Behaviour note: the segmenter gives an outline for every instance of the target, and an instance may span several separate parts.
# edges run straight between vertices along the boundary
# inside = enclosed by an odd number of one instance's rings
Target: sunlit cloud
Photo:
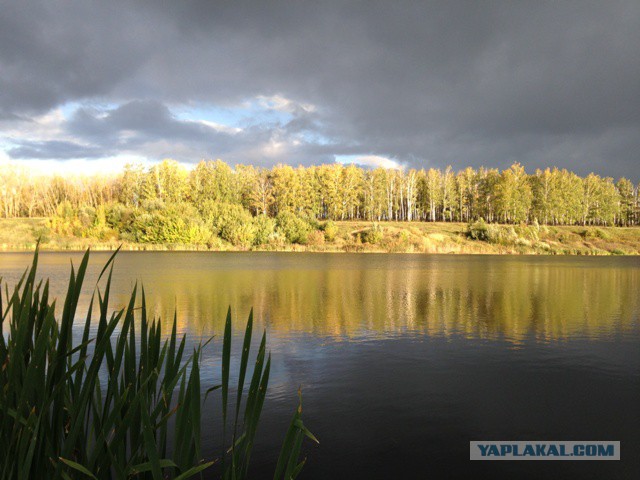
[[[367,155],[363,156],[353,155],[344,155],[336,157],[337,162],[345,164],[355,164],[361,166],[372,168],[397,169],[402,169],[403,165],[396,160],[386,157],[374,155]]]
[[[214,130],[227,133],[234,134],[240,133],[242,130],[242,128],[225,125],[219,123],[206,120],[194,120]]]
[[[316,106],[309,103],[300,103],[292,100],[280,95],[267,96],[259,95],[255,100],[262,108],[282,111],[290,113],[295,113],[301,110],[308,113],[314,112],[317,110]],[[248,102],[244,105],[251,105],[255,102]]]

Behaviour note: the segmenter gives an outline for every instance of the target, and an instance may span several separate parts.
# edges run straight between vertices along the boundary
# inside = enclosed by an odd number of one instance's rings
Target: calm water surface
[[[176,309],[180,329],[195,340],[222,332],[226,308],[231,305],[237,333],[241,331],[252,305],[260,328],[266,328],[272,356],[272,375],[253,463],[255,478],[269,478],[285,429],[296,402],[297,387],[303,386],[305,422],[322,443],[304,447],[309,459],[301,478],[316,479],[353,478],[575,478],[592,479],[640,478],[640,258],[525,257],[341,254],[123,252],[117,256],[112,307],[123,307],[135,281],[143,282],[149,303],[168,325]],[[469,462],[469,440],[621,440],[622,462]],[[62,297],[68,276],[70,258],[77,264],[80,254],[46,253],[40,257],[40,274],[53,280],[53,293]],[[0,253],[0,275],[11,285],[30,262],[30,254]],[[218,348],[212,347],[204,360],[209,374],[204,383],[212,386],[219,374]],[[94,253],[86,290],[90,295],[97,275],[110,254]],[[218,439],[210,436],[206,443],[212,450]],[[89,296],[85,297],[80,310],[86,309]]]

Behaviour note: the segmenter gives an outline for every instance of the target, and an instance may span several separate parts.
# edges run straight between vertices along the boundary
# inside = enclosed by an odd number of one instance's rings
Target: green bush
[[[56,215],[51,218],[49,227],[52,231],[58,234],[66,236],[80,236],[82,232],[83,228],[78,219],[75,210],[70,202],[65,200],[58,205],[56,209]]]
[[[374,245],[379,244],[383,240],[384,236],[384,232],[382,227],[378,224],[374,223],[371,228],[365,230],[362,234],[362,240],[367,243]]]
[[[254,236],[254,245],[264,245],[268,243],[270,236],[274,233],[275,229],[275,220],[272,219],[265,215],[259,215],[253,218]]]
[[[535,242],[539,240],[540,226],[535,222],[531,225],[522,224],[516,227],[515,226],[515,231],[520,240],[525,240]]]
[[[105,216],[107,225],[112,228],[119,231],[126,231],[130,230],[135,210],[120,203],[108,203],[105,208]]]
[[[32,234],[34,239],[40,243],[43,244],[47,243],[51,241],[51,230],[49,226],[45,224],[45,225],[40,226],[32,228]]]
[[[302,219],[310,226],[311,230],[320,230],[323,228],[322,227],[316,216],[307,212],[306,212],[302,214],[298,214],[297,216]]]
[[[271,249],[275,250],[283,248],[286,244],[286,239],[283,234],[276,231],[270,235],[269,235],[267,244]]]
[[[286,210],[279,213],[276,218],[276,230],[283,235],[289,243],[306,244],[308,241],[308,236],[312,229],[308,222],[297,216],[292,212]]]
[[[596,238],[604,240],[608,240],[611,238],[608,232],[600,228],[587,228],[582,232],[582,236],[586,239],[594,239]]]
[[[467,235],[470,239],[490,242],[490,237],[489,226],[482,218],[474,223],[468,226]]]
[[[551,248],[549,244],[545,242],[539,242],[535,244],[535,248],[536,247],[543,251],[547,252],[551,251]]]
[[[507,226],[491,225],[489,228],[489,242],[498,244],[506,246],[513,245],[519,240],[519,237],[513,226]]]
[[[322,228],[326,242],[334,242],[338,233],[338,228],[333,221],[329,220],[330,221],[325,222]]]
[[[246,248],[254,244],[256,234],[253,219],[249,211],[239,205],[226,203],[207,201],[201,208],[202,215],[205,221],[210,227],[214,234],[236,246],[240,246]]]
[[[204,244],[208,242],[211,234],[201,220],[196,209],[191,204],[185,203],[171,204],[150,211],[138,210],[134,217],[131,229],[136,241],[143,243],[166,244]]]
[[[90,206],[83,206],[78,209],[77,217],[83,229],[87,230],[94,225],[96,218],[96,209]]]
[[[59,204],[56,209],[56,213],[57,217],[67,220],[71,220],[75,218],[75,211],[71,203],[67,199]]]
[[[362,242],[361,236],[358,234],[354,235],[350,235],[345,243],[342,247],[344,251],[349,252],[361,252],[364,248]]]
[[[410,236],[409,232],[403,229],[400,232],[384,237],[381,243],[382,247],[386,249],[389,253],[398,253],[405,252],[413,250],[413,246],[410,241]]]
[[[101,240],[106,240],[118,237],[118,232],[107,225],[106,214],[106,209],[105,205],[100,205],[95,209],[95,213],[93,221],[91,225],[83,230],[83,236],[100,239]]]
[[[488,224],[482,219],[481,219],[469,225],[467,229],[467,236],[472,239],[505,246],[529,246],[538,240],[538,236],[539,226],[531,225],[533,226],[521,225],[515,227],[511,225],[502,225]]]

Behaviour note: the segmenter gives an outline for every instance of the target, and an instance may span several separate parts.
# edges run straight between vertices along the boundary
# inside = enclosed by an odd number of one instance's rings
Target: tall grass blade
[[[221,383],[222,399],[222,408],[223,434],[222,438],[223,444],[223,449],[226,444],[227,412],[228,400],[230,363],[231,341],[231,309],[229,306],[227,313],[225,324],[223,339],[222,364],[222,379]],[[224,450],[223,452],[223,466],[224,464]]]
[[[220,382],[209,388],[201,386],[201,358],[211,338],[197,346],[190,356],[185,355],[186,335],[178,335],[178,317],[175,313],[169,336],[163,335],[161,319],[149,318],[145,291],[134,286],[125,308],[109,313],[115,252],[101,270],[84,318],[79,319],[77,313],[89,262],[88,250],[77,268],[71,266],[67,290],[60,317],[56,317],[56,301],[49,298],[49,281],[36,283],[37,249],[31,265],[12,289],[0,279],[0,324],[3,328],[0,340],[0,478],[115,478],[142,477],[183,479],[199,475],[219,461],[219,473],[223,479],[246,479],[249,473],[249,462],[268,385],[271,361],[266,349],[266,332],[262,335],[248,389],[245,384],[249,362],[254,319],[252,309],[246,325],[240,358],[231,444],[227,444],[231,366],[232,310],[227,311],[222,344],[222,369]],[[208,395],[221,390],[223,452],[220,458],[203,460],[202,439],[202,406]],[[278,462],[278,472],[295,478],[303,465],[298,459],[303,437],[316,439],[303,425],[299,408],[291,425]],[[78,321],[79,333],[74,335],[74,326]]]

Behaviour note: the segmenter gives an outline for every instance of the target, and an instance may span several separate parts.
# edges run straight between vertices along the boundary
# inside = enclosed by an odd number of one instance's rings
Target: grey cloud
[[[178,119],[167,106],[160,102],[148,100],[135,100],[111,109],[91,108],[79,108],[68,121],[63,121],[59,126],[64,136],[78,141],[33,141],[17,140],[18,145],[8,150],[9,156],[16,159],[34,158],[47,159],[97,158],[123,152],[143,155],[154,160],[170,158],[189,163],[196,162],[203,158],[223,158],[231,163],[240,163],[250,161],[259,165],[270,165],[282,160],[262,153],[266,146],[276,143],[283,144],[282,153],[291,160],[307,164],[317,161],[334,161],[325,153],[313,153],[306,142],[294,140],[312,124],[300,117],[298,122],[295,118],[284,126],[277,123],[256,123],[238,131],[217,129],[201,122]]]
[[[234,134],[220,131],[199,122],[180,120],[175,117],[167,106],[157,101],[146,100],[128,102],[114,109],[106,111],[85,109],[79,109],[71,119],[66,127],[69,134],[104,145],[112,144],[118,150],[146,154],[153,159],[168,157],[187,162],[194,162],[204,157],[224,155],[238,145]],[[158,150],[158,144],[163,146]]]
[[[191,121],[182,121],[175,118],[167,106],[157,101],[146,100],[128,102],[114,109],[105,111],[101,110],[83,108],[78,110],[71,119],[68,125],[68,130],[71,134],[100,141],[108,140],[118,142],[120,146],[130,146],[138,142],[143,142],[147,139],[159,139],[179,141],[189,141],[205,144],[223,143],[228,135],[217,132],[212,128],[200,123]]]
[[[24,141],[17,146],[9,149],[8,153],[12,158],[19,159],[56,159],[60,160],[82,158],[98,158],[111,155],[108,149],[91,146],[86,146],[74,142],[62,141],[39,141],[30,142]]]
[[[0,18],[0,110],[19,115],[41,112],[67,101],[96,98],[122,106],[102,118],[88,110],[79,113],[68,127],[74,134],[105,146],[113,140],[120,149],[141,149],[150,142],[176,142],[184,153],[218,155],[237,161],[276,162],[277,158],[261,158],[258,147],[278,137],[300,142],[284,151],[279,161],[309,163],[333,160],[335,154],[383,154],[414,165],[471,165],[504,166],[517,159],[530,168],[558,165],[583,173],[593,170],[606,175],[627,175],[639,181],[640,88],[640,4],[633,0],[604,2],[343,2],[175,2],[169,5],[122,2],[50,2],[39,5],[4,1]],[[204,125],[176,121],[166,106],[204,102],[227,106],[261,95],[277,95],[317,106],[315,113],[294,110],[294,119],[284,126],[275,122],[248,128],[240,135],[210,132]],[[127,141],[121,134],[126,129],[134,133]],[[307,140],[314,137],[326,139],[320,143]]]

